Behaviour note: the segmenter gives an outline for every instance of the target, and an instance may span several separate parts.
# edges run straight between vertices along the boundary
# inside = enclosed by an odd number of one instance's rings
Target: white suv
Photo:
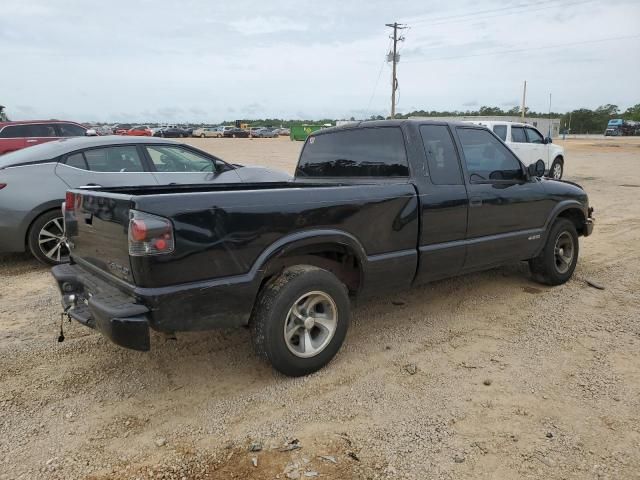
[[[467,122],[484,126],[491,130],[506,143],[509,147],[520,159],[526,165],[534,163],[541,158],[545,164],[545,175],[555,179],[561,179],[563,175],[565,158],[564,149],[561,147],[553,144],[550,137],[545,138],[537,129],[532,126],[527,124],[502,121],[471,121]]]

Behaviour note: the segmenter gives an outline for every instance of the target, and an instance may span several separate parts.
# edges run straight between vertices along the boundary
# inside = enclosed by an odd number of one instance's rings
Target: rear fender
[[[328,251],[335,251],[334,247],[345,250],[354,256],[360,268],[360,276],[359,283],[362,284],[362,277],[368,263],[366,252],[360,242],[352,235],[344,231],[328,229],[311,230],[295,233],[282,238],[267,248],[257,259],[252,269],[254,278],[261,284],[265,278],[272,274],[281,266],[286,264],[281,260],[291,254],[295,255],[299,251],[303,252],[315,246],[327,246]]]

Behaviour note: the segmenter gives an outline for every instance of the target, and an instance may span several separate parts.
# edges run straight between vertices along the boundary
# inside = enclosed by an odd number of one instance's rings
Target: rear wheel
[[[534,277],[538,282],[550,285],[556,285],[563,284],[571,278],[575,269],[577,262],[579,250],[579,244],[578,237],[575,226],[571,221],[565,218],[559,218],[555,222],[550,231],[543,249],[539,256],[529,261],[530,269]]]
[[[201,138],[205,138],[205,134],[203,132],[200,136]]]
[[[69,252],[66,239],[62,214],[60,210],[54,210],[43,214],[34,221],[29,231],[28,238],[28,245],[31,252],[38,260],[44,263],[53,265],[67,262],[69,259]]]
[[[254,347],[259,355],[269,360],[275,369],[288,376],[302,376],[317,371],[331,361],[342,345],[349,325],[350,307],[347,289],[332,273],[316,267],[303,265],[289,268],[278,277],[263,288],[252,317],[251,326]]]
[[[559,180],[562,178],[563,174],[563,163],[561,159],[560,158],[556,158],[552,164],[549,174],[549,177],[554,179]]]

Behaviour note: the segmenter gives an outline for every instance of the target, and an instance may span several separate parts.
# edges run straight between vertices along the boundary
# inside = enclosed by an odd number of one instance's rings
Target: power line
[[[528,13],[556,7],[566,7],[583,4],[590,3],[596,0],[587,0],[575,1],[567,3],[556,3],[555,0],[550,0],[528,5],[522,5],[472,12],[464,14],[439,17],[435,17],[431,19],[416,20],[411,22],[414,24],[429,23],[429,27],[443,24],[482,20],[521,13]],[[488,13],[497,13],[496,15],[485,15]]]
[[[454,59],[496,55],[512,53],[517,53],[535,50],[542,50],[552,48],[559,48],[569,46],[573,46],[586,44],[629,39],[640,37],[640,33],[635,35],[624,36],[574,42],[565,43],[552,45],[548,45],[540,47],[531,47],[519,49],[505,50],[473,54],[452,56],[434,57],[416,60],[410,60],[404,63],[420,63],[429,61]]]
[[[385,53],[385,57],[382,62],[380,67],[374,87],[374,88],[370,97],[367,105],[366,112],[369,112],[370,106],[377,90],[377,86],[378,86],[381,75],[385,65],[387,62],[386,57],[386,53]],[[386,49],[385,48],[385,52],[387,52],[388,52],[391,45],[392,40],[390,39]]]

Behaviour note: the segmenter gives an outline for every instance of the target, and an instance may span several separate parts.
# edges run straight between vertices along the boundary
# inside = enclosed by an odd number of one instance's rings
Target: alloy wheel
[[[562,175],[562,167],[560,163],[556,163],[553,168],[553,170],[552,175],[554,179],[561,179]]]
[[[38,245],[42,253],[51,260],[58,263],[67,261],[69,256],[69,251],[65,234],[64,227],[63,217],[56,217],[45,224],[38,234]]]
[[[313,291],[300,296],[290,309],[285,322],[283,334],[287,347],[291,353],[302,358],[309,358],[317,355],[325,349],[333,337],[336,331],[338,320],[337,306],[333,299],[327,294],[321,291]]]
[[[554,252],[555,266],[558,273],[563,274],[569,270],[573,261],[574,251],[574,246],[573,239],[569,232],[563,230],[558,237],[555,243]]]

